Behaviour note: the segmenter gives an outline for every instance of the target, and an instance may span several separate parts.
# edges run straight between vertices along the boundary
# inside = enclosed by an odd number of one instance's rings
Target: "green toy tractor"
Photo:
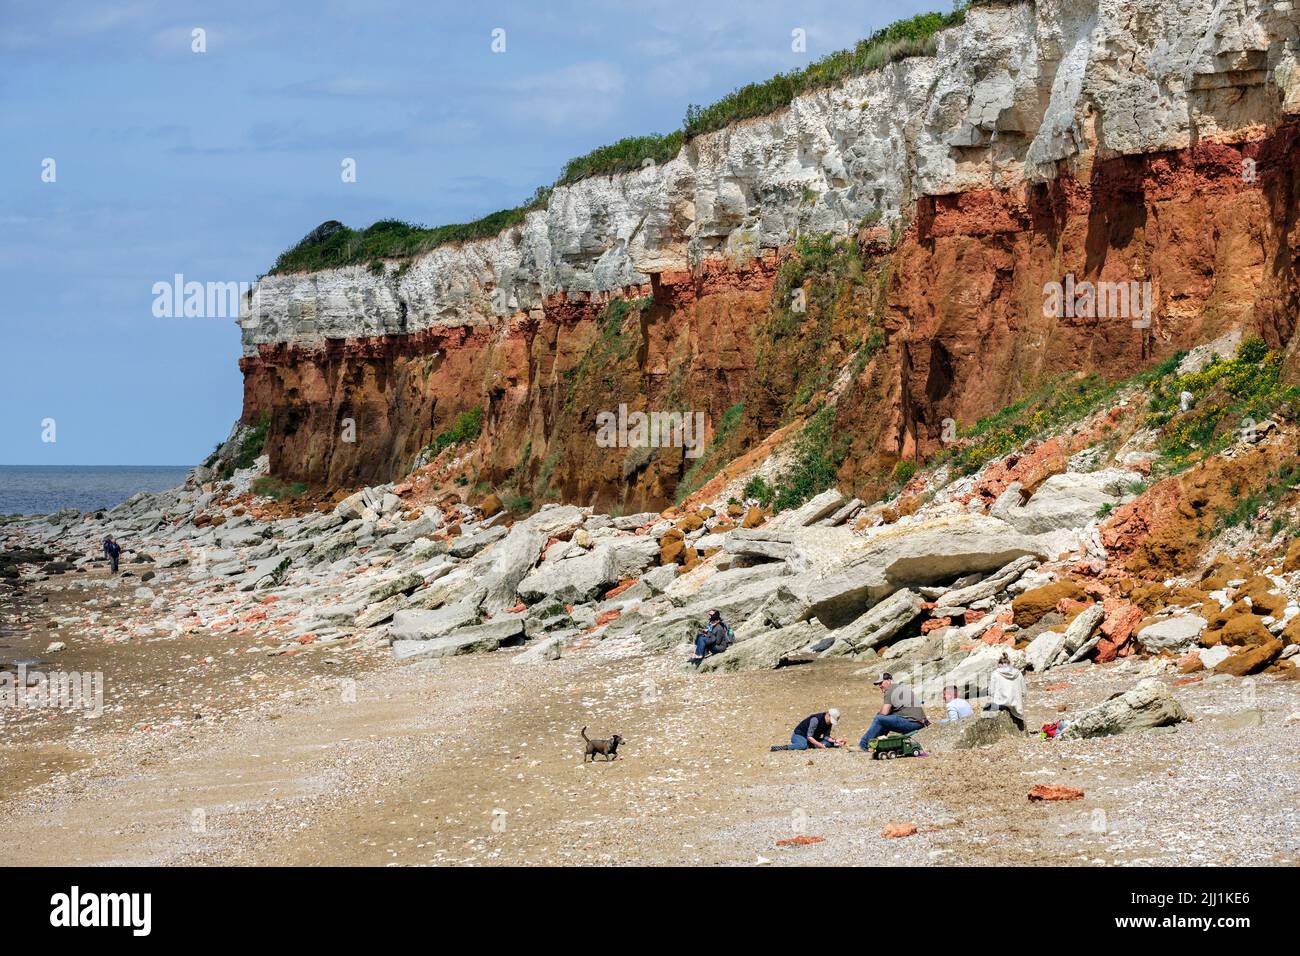
[[[872,759],[890,759],[915,756],[923,754],[923,749],[917,741],[913,739],[914,732],[906,734],[892,732],[882,737],[875,738],[869,742]]]

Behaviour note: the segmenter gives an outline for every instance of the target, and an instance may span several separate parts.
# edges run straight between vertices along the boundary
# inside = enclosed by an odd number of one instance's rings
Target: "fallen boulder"
[[[996,515],[1023,534],[1040,534],[1063,529],[1083,528],[1096,519],[1103,506],[1115,506],[1133,497],[1130,486],[1143,479],[1139,473],[1113,469],[1087,473],[1064,473],[1051,476],[1040,485],[1028,502],[1018,507],[1000,500]]]
[[[1038,559],[1032,555],[1026,555],[1016,559],[986,578],[972,585],[945,592],[940,599],[945,606],[968,606],[973,603],[991,598],[1003,591],[1022,576],[1026,572],[1038,564]]]
[[[1010,737],[1024,737],[1023,733],[1015,724],[1008,713],[1000,710],[986,714],[982,710],[973,717],[961,722],[961,732],[953,745],[953,749],[971,749],[991,745],[1002,739]]]
[[[1165,651],[1174,654],[1182,654],[1198,646],[1200,636],[1207,626],[1207,621],[1198,615],[1189,614],[1177,617],[1170,617],[1152,624],[1137,632],[1136,639],[1139,646],[1147,653],[1158,653]]]
[[[522,643],[524,639],[524,622],[522,618],[517,617],[459,629],[445,636],[431,640],[397,640],[392,645],[393,660],[400,661],[416,658],[435,658],[470,653],[492,651],[502,646]]]
[[[1243,677],[1258,672],[1268,665],[1284,649],[1280,640],[1273,640],[1265,644],[1248,646],[1225,658],[1214,667],[1215,673]]]
[[[1064,579],[1028,590],[1014,598],[1012,604],[1015,624],[1022,628],[1027,628],[1038,622],[1040,618],[1053,610],[1062,599],[1078,601],[1085,597],[1084,593],[1077,583],[1069,579]]]
[[[833,643],[822,655],[829,657],[851,655],[886,644],[904,630],[921,612],[922,599],[918,593],[909,589],[904,589],[896,592],[870,609],[848,624],[831,632],[828,636],[833,639]]]
[[[394,613],[389,633],[394,640],[430,640],[444,636],[454,630],[476,623],[479,618],[479,609],[474,603],[465,601],[449,604],[435,610],[399,610]]]
[[[757,559],[765,561],[784,561],[792,559],[796,552],[795,539],[792,533],[769,529],[738,529],[725,536],[722,547],[727,553],[749,559]]]
[[[607,550],[597,549],[576,557],[545,561],[536,569],[522,578],[517,588],[520,599],[530,605],[547,599],[563,603],[584,603],[595,600],[619,582],[620,578],[611,555]]]
[[[1175,699],[1169,687],[1158,678],[1146,678],[1129,690],[1119,694],[1073,719],[1061,735],[1061,739],[1079,739],[1128,733],[1176,724],[1187,719],[1186,714]]]

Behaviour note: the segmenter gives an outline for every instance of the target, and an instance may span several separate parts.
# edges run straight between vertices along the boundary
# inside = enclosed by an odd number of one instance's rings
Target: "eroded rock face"
[[[788,395],[790,382],[752,382],[780,256],[799,234],[854,236],[865,219],[882,224],[867,255],[891,258],[883,319],[886,344],[844,393],[836,428],[854,437],[846,488],[883,458],[937,450],[944,418],[970,422],[1015,399],[1035,380],[1073,368],[1122,374],[1240,324],[1252,325],[1275,345],[1291,337],[1297,280],[1287,230],[1298,212],[1294,177],[1300,92],[1295,11],[1245,0],[1041,0],[970,10],[965,25],[939,35],[937,56],[912,58],[796,100],[789,109],[696,139],[670,162],[622,176],[595,178],[555,190],[548,205],[497,237],[435,250],[382,277],[362,266],[263,279],[243,320],[244,423],[271,415],[267,446],[277,475],[333,483],[388,480],[408,469],[422,448],[466,409],[483,407],[482,465],[488,482],[516,472],[535,479],[549,458],[560,463],[546,474],[561,498],[655,510],[668,502],[690,462],[680,450],[603,449],[592,441],[590,419],[601,408],[683,406],[704,411],[712,433],[726,407],[744,401],[757,429],[767,428],[764,389]],[[1152,325],[1138,330],[1126,320],[1045,317],[1042,289],[1068,274],[1111,282],[1155,277]],[[603,305],[610,296],[643,297],[650,303],[624,330],[626,355],[586,392],[572,378],[600,338]],[[866,307],[846,313],[845,341],[862,337]],[[341,438],[343,419],[355,421],[355,443]],[[887,230],[907,221],[895,245]]]

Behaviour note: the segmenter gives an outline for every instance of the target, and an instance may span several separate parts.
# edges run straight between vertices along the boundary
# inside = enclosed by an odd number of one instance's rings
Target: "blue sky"
[[[739,85],[805,64],[903,16],[950,7],[949,0],[746,2],[405,2],[346,0],[277,3],[126,0],[117,4],[0,0],[0,280],[6,293],[0,313],[0,464],[190,464],[226,436],[241,407],[238,331],[231,319],[154,318],[152,285],[178,274],[202,282],[251,281],[315,225],[331,217],[359,227],[389,216],[431,225],[468,220],[517,203],[554,178],[566,160],[624,136],[677,129],[688,103],[709,103]],[[341,182],[342,158],[357,160],[357,182]],[[791,30],[806,30],[807,53],[791,52]],[[206,30],[206,53],[190,51],[195,27]],[[495,28],[505,29],[505,53],[490,50]],[[56,181],[41,182],[44,159],[54,158]],[[55,442],[42,441],[44,419],[55,420]]]

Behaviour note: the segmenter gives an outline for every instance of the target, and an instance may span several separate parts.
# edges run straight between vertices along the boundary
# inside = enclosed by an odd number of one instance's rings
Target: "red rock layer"
[[[915,205],[911,224],[893,250],[882,316],[886,343],[840,398],[835,428],[853,442],[841,478],[858,489],[895,460],[937,451],[946,418],[967,424],[1021,397],[1046,380],[1072,370],[1095,371],[1115,379],[1237,326],[1278,346],[1291,342],[1300,295],[1297,288],[1300,130],[1287,124],[1262,139],[1240,144],[1203,143],[1186,150],[1111,159],[1045,184],[924,198]],[[665,505],[690,462],[677,453],[638,457],[594,445],[594,415],[618,407],[702,410],[714,429],[723,411],[754,390],[755,353],[782,344],[763,340],[778,258],[772,254],[744,265],[706,262],[697,271],[654,274],[648,288],[625,291],[654,299],[620,340],[628,348],[596,394],[574,378],[601,331],[602,301],[560,295],[545,304],[540,321],[520,317],[502,327],[439,328],[407,336],[329,342],[322,348],[267,347],[240,363],[245,375],[244,422],[271,413],[269,444],[273,471],[288,478],[336,484],[393,480],[462,410],[485,408],[481,464],[487,482],[523,477],[521,484],[566,500],[639,509]],[[1129,318],[1052,318],[1044,314],[1044,284],[1063,281],[1069,272],[1079,281],[1152,282],[1151,327],[1135,328]],[[344,418],[356,419],[356,443],[341,441]],[[1245,158],[1255,161],[1253,182],[1245,173]],[[782,383],[762,382],[768,396]]]

